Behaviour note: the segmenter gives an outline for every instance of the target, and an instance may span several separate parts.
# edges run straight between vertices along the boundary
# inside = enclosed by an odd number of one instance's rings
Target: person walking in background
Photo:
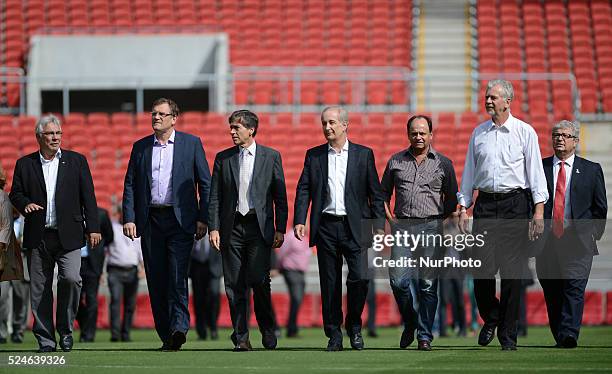
[[[190,271],[195,317],[196,331],[200,340],[207,340],[209,330],[211,340],[218,340],[218,331],[217,324],[220,308],[220,286],[222,274],[222,266],[221,255],[218,250],[211,249],[208,234],[196,242],[195,240],[191,256]]]

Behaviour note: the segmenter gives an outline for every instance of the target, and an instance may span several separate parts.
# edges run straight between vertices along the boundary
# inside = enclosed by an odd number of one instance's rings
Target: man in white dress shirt
[[[549,199],[536,132],[532,126],[512,116],[510,107],[514,94],[512,84],[504,80],[493,80],[487,84],[485,107],[491,118],[474,129],[470,140],[458,199],[460,218],[459,224],[462,232],[467,232],[467,208],[471,207],[474,189],[479,191],[474,210],[474,233],[485,233],[485,246],[474,248],[473,254],[482,261],[481,269],[475,269],[474,289],[480,314],[485,323],[479,335],[478,344],[486,346],[493,340],[496,328],[502,350],[516,350],[517,328],[521,282],[527,259],[525,248],[529,239],[536,239],[543,231],[543,221],[544,203]],[[495,275],[499,269],[501,279],[501,295],[497,300]]]

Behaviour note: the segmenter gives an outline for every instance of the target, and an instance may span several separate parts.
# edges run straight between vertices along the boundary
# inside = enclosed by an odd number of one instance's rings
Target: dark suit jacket
[[[250,190],[250,197],[255,209],[260,229],[266,243],[272,246],[275,230],[285,234],[288,215],[286,188],[280,152],[257,143],[252,180]],[[209,230],[219,230],[222,247],[228,245],[231,235],[238,202],[239,174],[239,162],[240,152],[239,147],[235,146],[220,152],[216,155],[213,172],[209,205]]]
[[[189,233],[195,234],[197,221],[206,223],[208,217],[207,204],[210,186],[210,173],[202,144],[199,138],[176,130],[173,157],[172,174],[173,208],[177,219],[182,229]],[[136,224],[137,234],[140,235],[147,224],[151,198],[152,164],[152,152],[154,140],[154,135],[150,135],[139,140],[133,145],[124,184],[123,205],[123,223],[132,222]]]
[[[62,149],[59,162],[55,196],[57,223],[61,245],[66,250],[78,249],[84,246],[85,240],[85,232],[90,233],[100,232],[93,181],[86,158],[81,154],[71,151]],[[28,249],[37,248],[42,241],[45,223],[47,199],[46,188],[39,153],[38,151],[21,158],[16,162],[10,198],[12,203],[25,218],[23,241],[23,247]],[[46,208],[29,214],[24,213],[25,206],[31,203],[35,203]]]
[[[361,233],[363,230],[362,219],[382,220],[385,216],[384,211],[384,200],[375,164],[375,160],[373,152],[370,148],[350,142],[349,145],[347,170],[344,200],[347,212],[349,227],[354,238],[364,246],[369,238],[362,237]],[[310,247],[316,244],[321,216],[327,200],[328,192],[328,143],[307,150],[304,167],[297,186],[294,213],[294,225],[305,224],[309,205],[312,202],[310,218]]]
[[[97,246],[88,250],[88,256],[87,258],[96,276],[100,276],[103,271],[103,266],[105,258],[105,247],[111,244],[114,239],[114,235],[109,215],[106,209],[98,207],[98,221],[99,221],[102,239]]]
[[[576,156],[573,165],[570,183],[571,224],[574,226],[580,240],[586,249],[598,254],[596,242],[601,238],[605,229],[607,210],[607,199],[603,172],[600,165],[580,157]],[[552,219],[553,206],[554,202],[553,198],[554,192],[553,157],[543,158],[543,165],[548,187],[549,198],[544,207],[544,219]]]

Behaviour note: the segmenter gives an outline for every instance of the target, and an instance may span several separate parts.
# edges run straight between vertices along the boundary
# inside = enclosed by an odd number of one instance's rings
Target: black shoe
[[[7,339],[3,337],[0,337],[0,344],[5,344],[7,343]]]
[[[270,350],[275,349],[277,345],[277,339],[276,335],[274,331],[269,332],[263,333],[262,338],[262,344],[265,349]]]
[[[23,338],[24,338],[22,334],[17,333],[13,333],[12,335],[11,333],[11,341],[14,343],[20,344],[23,343]]]
[[[111,337],[110,340],[112,342],[118,342],[121,340],[117,337]]]
[[[504,351],[516,351],[517,349],[516,345],[502,345],[501,350]]]
[[[287,331],[286,336],[288,338],[294,338],[298,337],[298,335],[297,331]]]
[[[490,326],[484,325],[481,330],[479,334],[478,340],[478,344],[482,346],[486,346],[491,343],[495,335],[495,326]]]
[[[401,349],[404,349],[411,345],[414,340],[414,329],[406,328],[404,328],[404,329],[401,336],[400,342],[399,344]]]
[[[172,350],[176,350],[176,351],[180,350],[182,345],[186,342],[186,334],[180,331],[176,331],[171,334],[169,341],[169,345]]]
[[[364,343],[363,338],[361,333],[356,333],[349,336],[350,342],[351,347],[356,350],[363,350],[364,346]]]
[[[368,337],[377,338],[379,336],[377,332],[374,330],[368,330]]]
[[[73,344],[73,339],[72,335],[65,335],[60,338],[59,344],[61,348],[64,352],[68,352],[72,350]]]
[[[121,339],[122,342],[130,342],[132,341],[130,337],[128,336],[122,336]]]
[[[248,341],[237,343],[233,349],[234,352],[241,352],[248,351],[252,351],[252,347],[250,341],[248,340],[246,340]]]
[[[564,348],[572,349],[577,347],[577,339],[571,336],[566,336],[568,337],[563,338],[561,342],[561,346]]]
[[[211,340],[218,340],[219,338],[219,336],[217,330],[211,330],[210,336]]]
[[[94,339],[93,338],[83,337],[82,336],[79,338],[79,342],[82,343],[93,343],[94,341]]]
[[[423,351],[430,351],[432,350],[430,342],[426,340],[419,340],[418,343],[418,348],[416,349]]]
[[[49,346],[43,346],[45,347],[40,347],[37,352],[38,353],[48,353],[55,352],[57,348]]]
[[[341,351],[343,350],[342,339],[330,338],[326,349],[327,352],[332,352]]]
[[[173,350],[169,343],[164,342],[160,348],[159,347],[159,351],[166,352],[173,352],[178,351],[174,349]]]

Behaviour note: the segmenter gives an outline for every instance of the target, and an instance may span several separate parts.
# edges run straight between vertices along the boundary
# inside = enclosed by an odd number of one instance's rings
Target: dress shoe
[[[94,339],[92,338],[84,337],[80,337],[79,340],[80,343],[93,343],[94,341]]]
[[[343,349],[342,340],[340,339],[330,338],[326,349],[327,352],[331,352],[342,351]]]
[[[277,339],[276,335],[274,331],[271,332],[263,333],[262,338],[262,344],[265,349],[270,350],[275,349],[277,345]]]
[[[218,340],[219,338],[219,336],[217,330],[211,330],[210,336],[211,340]]]
[[[13,333],[12,335],[11,333],[11,341],[14,343],[20,344],[23,343],[23,338],[24,338],[22,334],[17,333]]]
[[[363,350],[364,346],[364,343],[363,338],[361,333],[356,333],[349,336],[350,342],[351,347],[356,350]]]
[[[368,337],[377,338],[379,336],[377,332],[375,331],[377,330],[368,330]]]
[[[238,342],[240,343],[236,344],[233,350],[235,352],[252,351],[252,347],[250,341],[248,340],[244,342]]]
[[[176,351],[174,348],[173,350],[169,343],[164,342],[160,348],[159,349],[160,351],[165,352],[172,352]]]
[[[112,342],[119,342],[120,339],[117,337],[111,337],[110,340]]]
[[[180,331],[176,331],[171,334],[169,342],[169,345],[172,350],[176,350],[176,351],[180,350],[181,346],[186,342],[186,334]]]
[[[132,341],[130,337],[128,336],[122,336],[121,339],[122,342],[130,342]]]
[[[478,340],[478,344],[482,346],[486,346],[491,343],[495,335],[495,326],[490,326],[484,325],[481,330],[479,334]]]
[[[37,352],[38,353],[48,353],[55,352],[57,348],[49,346],[43,346],[45,347],[40,347]]]
[[[564,348],[569,348],[569,349],[578,347],[577,346],[577,339],[572,336],[566,336],[568,337],[564,337],[561,341],[561,346]]]
[[[504,351],[516,351],[517,349],[516,345],[515,345],[509,344],[511,345],[502,345],[501,350]]]
[[[287,331],[286,336],[288,338],[294,338],[298,337],[298,335],[297,331]]]
[[[64,352],[70,352],[73,346],[73,339],[72,335],[65,335],[60,338],[59,344],[61,348]]]
[[[423,351],[430,351],[432,350],[430,342],[426,340],[419,340],[418,343],[418,348],[416,349]]]
[[[404,328],[404,329],[401,336],[400,343],[400,348],[403,349],[407,348],[410,344],[411,345],[414,340],[414,329],[408,328]]]

